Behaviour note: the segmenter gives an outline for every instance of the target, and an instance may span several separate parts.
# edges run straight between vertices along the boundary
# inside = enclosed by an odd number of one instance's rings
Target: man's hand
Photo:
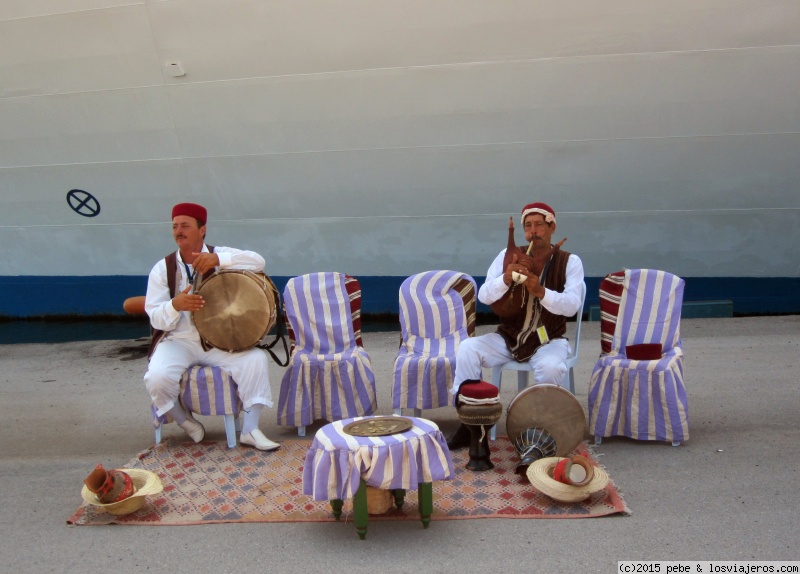
[[[517,273],[525,278],[524,285],[527,291],[533,296],[539,298],[543,298],[545,294],[545,289],[541,285],[537,276],[532,273],[525,265],[518,263],[519,257],[515,254],[506,269],[503,278],[506,285],[511,286],[514,282],[512,274]]]
[[[527,278],[531,273],[525,265],[519,263],[519,258],[517,254],[513,254],[512,260],[506,268],[503,277],[503,279],[506,285],[510,286],[515,283],[513,275],[517,273]]]
[[[545,296],[545,289],[541,285],[538,278],[534,275],[528,274],[527,278],[524,283],[527,290],[531,295],[540,299]]]
[[[189,294],[189,292],[192,287],[191,285],[178,294],[172,299],[172,306],[178,311],[196,311],[200,309],[204,306],[204,300],[201,295]]]
[[[216,254],[203,252],[201,253],[192,253],[195,258],[193,265],[195,273],[199,273],[202,277],[206,272],[215,268],[220,264],[219,256]]]

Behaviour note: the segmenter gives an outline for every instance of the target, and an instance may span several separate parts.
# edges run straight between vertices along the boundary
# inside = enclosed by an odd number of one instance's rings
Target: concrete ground
[[[141,355],[142,342],[132,340],[0,346],[2,363],[0,416],[3,431],[0,435],[0,572],[55,572],[267,572],[294,573],[334,570],[352,572],[615,572],[617,560],[799,560],[797,542],[800,439],[798,376],[800,365],[800,316],[683,320],[682,325],[692,438],[680,447],[610,438],[594,449],[633,512],[631,516],[562,520],[490,519],[435,521],[424,531],[419,522],[372,522],[366,542],[358,540],[352,524],[231,524],[171,527],[124,526],[68,527],[65,521],[81,503],[81,482],[97,463],[119,467],[154,442],[142,377],[147,362]],[[398,332],[364,333],[364,344],[371,356],[378,383],[379,414],[389,414],[392,365],[399,339]],[[579,366],[576,371],[577,397],[586,409],[589,375],[599,352],[599,322],[584,322]],[[261,424],[273,440],[296,438],[293,429],[275,427],[275,411],[266,411]],[[458,425],[453,409],[440,409],[424,412],[448,433]],[[225,440],[220,418],[203,418],[211,438]],[[505,404],[514,396],[515,373],[508,373],[501,398]],[[283,369],[271,363],[272,391],[276,402]],[[170,424],[165,436],[179,435],[180,429]]]

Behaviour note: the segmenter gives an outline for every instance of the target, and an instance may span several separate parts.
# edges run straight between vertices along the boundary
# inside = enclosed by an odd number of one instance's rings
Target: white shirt
[[[582,262],[576,254],[570,254],[567,262],[565,287],[563,292],[558,292],[545,287],[545,295],[541,300],[542,307],[553,314],[570,317],[576,314],[581,304],[580,286],[584,281],[584,273]],[[501,298],[511,288],[503,281],[504,269],[503,263],[506,250],[504,248],[492,263],[487,273],[486,280],[479,290],[477,299],[486,305],[490,305]]]
[[[169,291],[166,261],[162,259],[154,265],[149,275],[145,306],[146,312],[150,318],[151,325],[156,329],[167,332],[166,338],[194,339],[199,341],[199,334],[191,319],[191,313],[187,311],[179,312],[173,306]],[[227,247],[214,247],[214,254],[218,255],[220,262],[218,269],[239,269],[257,272],[263,272],[265,265],[265,259],[257,253],[250,251],[245,251]],[[177,255],[178,279],[176,286],[176,295],[190,284],[184,263],[178,250]],[[204,243],[202,252],[209,252],[207,247]],[[193,266],[188,266],[193,274]]]

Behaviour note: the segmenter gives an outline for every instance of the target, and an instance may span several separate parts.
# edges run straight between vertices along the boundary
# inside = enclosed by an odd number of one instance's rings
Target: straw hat
[[[133,513],[144,505],[146,496],[159,493],[164,489],[159,476],[150,471],[138,469],[124,469],[118,469],[130,475],[135,487],[135,493],[129,497],[117,502],[104,504],[100,502],[97,496],[84,485],[81,492],[84,501],[93,506],[97,507],[99,511],[115,515],[123,515]]]
[[[594,493],[605,488],[609,481],[608,474],[601,468],[595,466],[593,479],[584,486],[571,485],[556,481],[553,477],[553,470],[557,463],[564,459],[560,457],[549,457],[537,460],[529,466],[526,474],[532,485],[538,490],[557,501],[570,503],[584,500]]]

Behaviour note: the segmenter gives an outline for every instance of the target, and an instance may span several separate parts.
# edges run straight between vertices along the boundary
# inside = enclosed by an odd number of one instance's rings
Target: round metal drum
[[[195,292],[203,296],[205,303],[203,308],[193,313],[193,320],[203,340],[214,347],[231,352],[243,351],[253,347],[261,341],[275,324],[277,312],[273,283],[266,276],[248,271],[227,269],[216,272],[198,286]]]
[[[578,400],[568,391],[556,385],[537,385],[528,387],[515,396],[507,407],[506,427],[508,436],[513,444],[518,436],[528,428],[543,428],[556,440],[556,456],[565,456],[574,450],[583,439],[586,428],[585,414]]]

